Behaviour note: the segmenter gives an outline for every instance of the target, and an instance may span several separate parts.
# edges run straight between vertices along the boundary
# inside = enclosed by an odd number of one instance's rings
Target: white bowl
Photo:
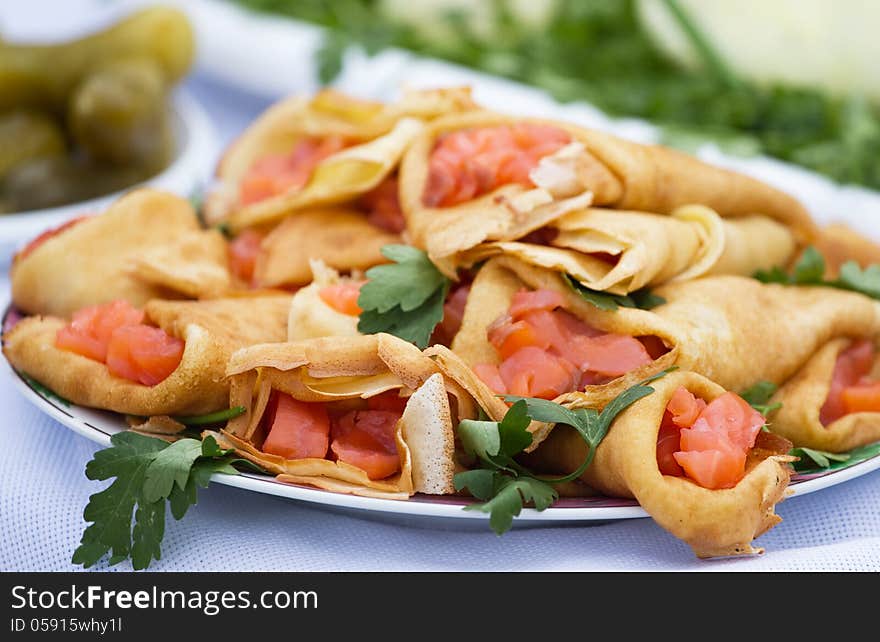
[[[207,183],[213,173],[218,151],[216,134],[208,115],[194,98],[184,91],[178,90],[172,98],[172,104],[177,154],[168,167],[152,178],[122,190],[99,197],[62,206],[0,215],[0,264],[5,264],[10,260],[15,251],[42,232],[79,215],[101,211],[122,194],[137,187],[149,186],[169,191],[187,198]]]

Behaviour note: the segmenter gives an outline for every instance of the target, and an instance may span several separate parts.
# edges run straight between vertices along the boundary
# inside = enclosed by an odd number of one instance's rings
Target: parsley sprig
[[[640,289],[627,295],[617,295],[590,289],[585,286],[569,274],[564,274],[564,278],[569,287],[585,300],[600,309],[608,311],[615,311],[621,307],[636,308],[648,310],[667,302],[664,298],[654,294],[647,288]]]
[[[116,479],[107,488],[91,496],[83,514],[85,521],[91,522],[82,535],[81,542],[71,561],[88,569],[109,553],[109,563],[113,565],[129,558],[135,570],[147,568],[153,559],[160,559],[160,545],[164,535],[166,501],[174,518],[180,520],[197,500],[197,489],[207,487],[213,473],[238,474],[234,464],[253,465],[232,455],[232,450],[222,450],[210,435],[203,440],[181,439],[172,443],[132,432],[121,432],[111,436],[111,447],[97,451],[86,467],[86,476],[92,480]]]
[[[783,403],[779,402],[768,404],[770,399],[778,389],[778,386],[772,382],[765,380],[760,380],[751,387],[740,393],[741,397],[756,410],[766,417],[772,412],[782,407]]]
[[[423,349],[427,347],[434,329],[443,317],[443,307],[451,282],[430,260],[425,252],[417,248],[404,245],[386,245],[381,249],[382,255],[394,262],[370,268],[366,273],[368,280],[361,288],[357,304],[364,310],[360,315],[358,329],[362,334],[385,332],[411,342]]]
[[[872,264],[863,269],[854,261],[847,261],[841,266],[838,278],[833,280],[825,280],[824,275],[826,266],[824,258],[814,246],[808,246],[791,270],[790,275],[778,266],[766,271],[757,271],[753,277],[764,283],[778,283],[788,285],[817,285],[855,292],[880,300],[880,264]]]
[[[597,448],[606,435],[617,415],[636,401],[655,391],[647,384],[661,377],[674,368],[670,368],[646,379],[621,393],[600,412],[593,408],[570,409],[548,400],[507,395],[505,399],[513,404],[500,422],[473,420],[463,420],[458,426],[458,434],[465,451],[479,460],[481,467],[456,474],[453,481],[456,490],[466,489],[481,502],[468,505],[464,510],[478,510],[490,514],[490,526],[499,536],[511,528],[513,518],[519,515],[525,503],[531,503],[539,511],[546,510],[559,496],[553,485],[578,479],[592,462]],[[575,429],[589,447],[584,461],[571,473],[561,476],[544,476],[533,473],[514,459],[531,445],[533,439],[528,427],[532,420],[548,423],[568,425]]]
[[[845,453],[834,453],[803,447],[798,447],[791,450],[789,454],[801,458],[792,464],[798,473],[817,473],[846,468],[871,458],[880,454],[880,441],[850,450]]]

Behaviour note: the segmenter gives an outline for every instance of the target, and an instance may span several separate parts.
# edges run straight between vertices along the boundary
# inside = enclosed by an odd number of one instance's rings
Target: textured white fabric
[[[544,527],[516,529],[500,537],[486,529],[437,527],[425,521],[410,525],[330,510],[215,484],[200,493],[200,501],[180,523],[168,518],[162,558],[150,569],[169,571],[420,571],[586,570],[791,571],[880,571],[880,470],[862,477],[781,503],[777,509],[784,521],[756,541],[768,551],[764,556],[731,560],[698,561],[687,547],[648,519],[627,520],[586,527]],[[69,561],[85,526],[81,514],[90,496],[104,485],[86,480],[83,469],[97,446],[40,413],[20,396],[5,375],[0,376],[0,436],[0,570],[78,570]],[[555,107],[541,93],[427,62],[420,67],[395,55],[372,63],[384,65],[382,73],[365,73],[369,63],[355,59],[362,73],[346,72],[342,88],[383,98],[397,87],[363,83],[378,78],[442,84],[451,80],[476,80],[479,97],[494,105],[505,104],[518,111],[545,111],[551,107],[578,121],[609,128],[642,141],[655,135],[652,127],[631,120],[613,123],[588,106]],[[822,221],[845,215],[854,224],[880,221],[877,195],[863,190],[842,189],[805,172],[764,159],[747,162],[723,158],[709,147],[703,154],[761,175],[798,194],[810,194],[808,205]],[[267,105],[267,101],[197,77],[186,83],[213,116],[225,143]],[[8,284],[4,273],[2,288],[5,301]],[[131,570],[127,561],[112,570]]]

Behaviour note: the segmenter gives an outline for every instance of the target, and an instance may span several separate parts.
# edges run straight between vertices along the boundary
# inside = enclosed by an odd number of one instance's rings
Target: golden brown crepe
[[[323,338],[281,344],[255,346],[235,352],[226,371],[231,380],[230,405],[247,407],[246,413],[230,421],[225,430],[214,434],[221,446],[235,448],[239,454],[257,463],[283,481],[310,485],[329,490],[373,497],[404,499],[416,492],[443,494],[453,492],[455,427],[460,419],[478,417],[477,405],[468,393],[452,379],[441,374],[432,361],[411,344],[386,334],[364,336]],[[397,427],[396,440],[401,462],[401,471],[385,479],[370,479],[365,471],[345,462],[316,458],[288,459],[259,451],[268,432],[261,420],[273,389],[288,394],[301,401],[354,404],[387,391],[395,390],[409,400]]]
[[[670,216],[595,208],[571,212],[549,223],[545,229],[550,233],[546,245],[520,241],[503,241],[483,243],[466,251],[445,255],[437,242],[450,238],[447,234],[427,240],[435,252],[433,257],[449,276],[454,276],[459,267],[468,267],[491,256],[502,254],[513,256],[527,263],[569,274],[589,289],[625,294],[650,286],[712,274],[736,274],[744,276],[790,263],[796,249],[793,235],[787,227],[765,216],[752,216],[724,220],[706,206],[692,205],[678,208]]]
[[[753,547],[751,541],[782,520],[775,512],[775,505],[783,499],[791,474],[789,463],[795,459],[786,455],[790,443],[762,432],[747,460],[745,477],[732,488],[711,490],[702,487],[687,478],[661,474],[657,462],[657,438],[665,409],[676,389],[681,385],[701,399],[711,401],[725,392],[722,387],[693,372],[680,371],[670,373],[650,384],[655,391],[634,403],[618,415],[581,479],[607,496],[634,498],[658,524],[690,545],[696,555],[701,558],[762,553],[763,549]],[[529,463],[547,472],[566,474],[575,470],[588,455],[588,446],[574,429],[561,425],[554,428],[549,436],[529,458]],[[580,403],[568,403],[569,407],[594,407],[584,395]]]
[[[170,289],[189,298],[217,298],[230,291],[234,284],[229,268],[227,241],[217,229],[195,231],[183,234],[166,244],[155,246],[133,254],[129,262],[129,271],[142,282]]]
[[[132,191],[115,201],[104,213],[84,220],[48,239],[14,263],[11,269],[12,298],[17,307],[27,313],[67,317],[73,312],[84,307],[119,299],[141,306],[151,299],[209,295],[221,291],[226,258],[214,233],[202,232],[194,210],[188,201],[172,194],[146,188]]]
[[[439,257],[471,248],[483,242],[515,240],[543,226],[565,213],[591,205],[615,209],[669,214],[683,205],[698,204],[710,207],[723,217],[767,216],[790,228],[798,243],[808,243],[815,235],[815,226],[803,206],[790,196],[756,179],[707,164],[693,157],[665,147],[639,144],[562,122],[502,115],[485,111],[472,111],[437,119],[411,144],[402,161],[400,173],[400,199],[414,243]],[[544,158],[530,176],[537,187],[531,190],[521,185],[506,185],[478,198],[452,207],[438,208],[426,206],[422,200],[429,174],[429,158],[437,139],[444,134],[457,130],[516,123],[530,123],[561,128],[571,135],[573,142],[555,153]],[[444,235],[442,241],[435,241],[436,235]]]
[[[75,404],[140,416],[201,414],[228,408],[229,385],[223,376],[230,356],[238,348],[258,343],[285,340],[290,296],[215,299],[210,301],[182,301],[152,300],[145,307],[146,323],[154,324],[170,335],[186,341],[182,359],[175,372],[155,386],[147,386],[110,375],[105,364],[55,346],[56,332],[67,324],[62,318],[37,316],[25,318],[4,336],[3,352],[13,368],[28,375]]]
[[[620,307],[616,311],[600,310],[577,294],[559,273],[531,266],[510,257],[497,257],[488,261],[479,271],[472,285],[461,328],[452,343],[452,350],[471,366],[482,363],[497,364],[500,358],[486,336],[488,325],[508,311],[513,294],[520,289],[546,289],[558,291],[565,298],[565,309],[600,331],[639,337],[657,336],[670,351],[652,362],[601,386],[588,386],[588,391],[604,402],[640,380],[673,365],[702,374],[727,389],[739,392],[762,380],[781,382],[794,375],[824,345],[835,337],[873,337],[880,333],[880,303],[861,295],[825,287],[783,286],[735,276],[708,277],[665,285],[653,291],[667,302],[650,310]]]
[[[386,232],[370,224],[362,214],[350,208],[337,207],[318,210],[305,210],[287,218],[270,232],[262,241],[255,265],[254,282],[267,287],[289,286],[306,284],[311,280],[310,259],[320,259],[330,267],[345,272],[362,271],[388,260],[379,251],[384,245],[400,243],[400,236]]]
[[[826,425],[820,422],[820,412],[828,397],[835,365],[839,354],[851,345],[851,339],[841,336],[830,340],[821,347],[794,376],[784,383],[768,403],[781,403],[782,407],[770,414],[770,429],[792,441],[795,446],[811,448],[829,452],[840,453],[880,440],[880,412],[859,412],[847,414]],[[876,344],[880,344],[880,332],[876,331],[870,337]],[[880,360],[875,360],[874,376],[880,375]]]
[[[234,231],[278,221],[291,212],[304,208],[347,202],[374,188],[395,169],[406,147],[424,126],[424,122],[439,115],[474,108],[468,87],[407,92],[398,102],[388,104],[359,100],[331,90],[322,91],[312,98],[292,97],[275,104],[259,117],[225,153],[216,171],[219,184],[206,201],[206,215],[211,222],[227,221]],[[305,186],[247,205],[238,202],[238,184],[256,160],[267,155],[288,152],[303,138],[337,136],[356,143],[320,162]]]

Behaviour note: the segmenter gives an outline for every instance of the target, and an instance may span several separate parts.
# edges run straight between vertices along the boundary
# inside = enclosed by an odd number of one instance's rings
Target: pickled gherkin
[[[91,199],[131,187],[156,175],[170,163],[176,150],[175,131],[169,93],[188,71],[194,58],[194,33],[184,12],[168,7],[143,8],[104,30],[80,39],[56,45],[32,45],[5,41],[0,34],[0,214],[53,207]]]
[[[135,166],[107,166],[64,155],[50,158],[37,159],[17,166],[0,181],[0,214],[53,207],[69,203],[87,200],[127,188],[150,177],[154,172]]]
[[[111,62],[131,58],[145,58],[154,60],[162,71],[166,85],[172,85],[182,78],[191,66],[194,54],[194,35],[186,16],[178,10],[166,7],[154,7],[141,10],[102,31],[71,42],[53,45],[24,45],[0,42],[0,111],[23,106],[37,107],[65,114],[71,94],[87,75]]]
[[[64,134],[60,125],[47,115],[36,111],[17,110],[0,115],[0,180],[15,167],[35,159],[62,155],[67,151]]]
[[[142,166],[159,169],[167,163],[173,150],[173,141],[167,97],[168,90],[163,78],[161,67],[152,59],[138,58],[112,63],[90,74],[73,93],[68,112],[68,123],[73,140],[96,160],[118,164],[136,163]]]

